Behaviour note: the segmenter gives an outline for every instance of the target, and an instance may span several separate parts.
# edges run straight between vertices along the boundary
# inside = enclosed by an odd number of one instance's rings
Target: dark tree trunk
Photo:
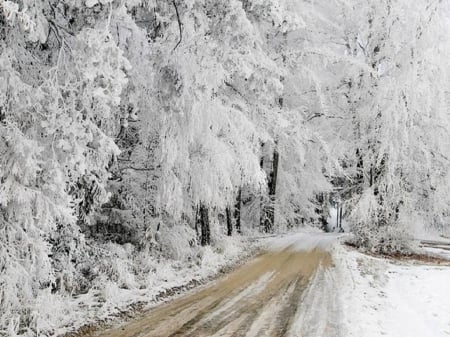
[[[269,199],[270,201],[265,219],[265,232],[273,232],[274,228],[275,220],[275,209],[274,209],[276,198],[276,190],[278,170],[279,159],[279,155],[278,151],[274,148],[273,158],[272,171],[271,171],[268,183],[269,191]]]
[[[363,172],[364,168],[363,157],[362,151],[358,148],[357,148],[356,152],[357,166],[356,164],[357,172],[356,179],[358,183],[362,186],[364,178],[364,174]]]
[[[341,214],[340,209],[341,211],[341,206],[339,202],[336,205],[336,229],[339,230],[340,226],[340,218]]]
[[[195,212],[195,228],[196,236],[198,239],[199,235],[199,231],[200,215],[200,210],[199,206],[197,206]]]
[[[235,222],[235,227],[238,234],[241,234],[241,204],[242,192],[241,188],[239,188],[237,196],[236,201],[234,212]]]
[[[277,150],[275,148],[273,155],[273,166],[270,179],[269,182],[269,195],[275,197],[276,191],[277,179],[279,160],[279,154]]]
[[[226,212],[227,230],[227,234],[228,236],[232,236],[233,228],[232,221],[232,217],[230,207],[228,207],[226,208]]]
[[[201,204],[200,207],[199,218],[201,233],[201,237],[200,239],[202,247],[210,244],[210,227],[208,209],[205,205]]]
[[[266,215],[264,196],[262,195],[261,194],[260,201],[260,221],[259,225],[260,227],[260,231],[265,231],[265,227],[264,227]],[[260,160],[260,166],[263,171],[264,171],[264,151],[261,152],[263,152]],[[264,143],[262,143],[261,146],[262,149],[264,149]]]
[[[264,205],[263,206],[260,221],[261,226],[266,233],[270,233],[274,231],[275,217],[275,209],[274,207],[276,199],[276,191],[278,170],[279,160],[279,155],[278,151],[274,148],[273,157],[271,171],[268,178],[269,203]]]
[[[317,205],[315,211],[318,216],[318,220],[320,221],[321,227],[325,232],[328,230],[328,225],[326,213],[326,197],[324,193],[320,193],[316,195],[316,197]],[[337,222],[339,221],[337,218]]]

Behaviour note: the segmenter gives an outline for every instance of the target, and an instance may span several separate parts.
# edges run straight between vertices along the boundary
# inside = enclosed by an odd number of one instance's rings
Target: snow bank
[[[450,267],[425,265],[417,265],[391,262],[383,259],[371,257],[342,247],[335,247],[334,259],[336,266],[337,283],[336,290],[339,294],[339,300],[342,306],[341,319],[342,336],[349,337],[374,337],[378,336],[405,337],[448,337],[450,333]]]
[[[98,287],[94,287],[87,293],[74,298],[49,296],[43,299],[42,311],[48,309],[48,313],[41,312],[42,322],[41,329],[46,331],[44,336],[58,336],[87,324],[109,319],[126,309],[132,304],[140,302],[147,306],[154,305],[159,295],[167,290],[184,286],[193,281],[198,281],[206,279],[215,275],[225,266],[236,263],[255,249],[259,245],[259,241],[251,242],[247,239],[242,237],[224,237],[213,247],[199,247],[199,255],[196,260],[191,262],[168,259],[156,259],[147,254],[141,262],[141,267],[148,270],[140,276],[145,278],[136,283],[130,282],[130,287],[119,287],[116,283],[106,280],[98,280]]]

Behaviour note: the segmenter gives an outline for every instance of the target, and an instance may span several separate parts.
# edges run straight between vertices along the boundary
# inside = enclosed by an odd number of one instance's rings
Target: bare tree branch
[[[179,40],[175,46],[172,51],[173,51],[179,46],[182,41],[182,25],[179,14],[178,8],[175,0],[172,0],[172,2],[175,8],[178,23],[179,31]]]
[[[125,167],[121,168],[120,167],[120,171],[128,170],[141,171],[153,171],[156,169],[153,167],[146,168],[144,167],[142,168],[130,166]]]

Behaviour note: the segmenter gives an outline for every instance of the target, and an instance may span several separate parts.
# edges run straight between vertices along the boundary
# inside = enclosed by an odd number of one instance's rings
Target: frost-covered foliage
[[[355,151],[358,170],[357,177],[361,180],[362,198],[356,201],[352,215],[358,232],[367,238],[374,233],[380,237],[366,244],[372,249],[398,251],[408,247],[400,242],[409,234],[407,229],[417,224],[430,226],[443,224],[433,223],[437,217],[448,212],[449,193],[440,193],[438,197],[447,200],[447,205],[430,201],[439,194],[438,186],[447,186],[449,181],[446,175],[450,150],[449,137],[448,98],[449,68],[445,59],[449,49],[450,41],[445,31],[449,28],[448,19],[448,6],[440,3],[432,4],[427,1],[397,1],[392,3],[388,1],[367,11],[368,22],[367,33],[357,37],[359,56],[372,70],[352,79],[355,86],[351,96],[356,102],[354,125],[357,138]]]
[[[283,108],[280,100],[284,93],[285,64],[276,61],[270,36],[296,27],[296,17],[276,2],[204,1],[171,2],[163,1],[35,1],[0,1],[0,154],[0,264],[1,306],[0,332],[9,335],[43,335],[51,326],[47,313],[39,309],[44,298],[50,296],[55,303],[71,296],[102,289],[145,287],[152,269],[139,267],[146,257],[195,262],[202,258],[199,242],[198,208],[207,209],[208,241],[221,250],[225,209],[234,207],[239,191],[245,190],[256,201],[263,200],[266,193],[268,174],[260,164],[262,157],[271,155],[262,151],[262,143],[277,145],[286,171],[280,169],[280,180],[285,182],[270,201],[288,205],[295,197],[295,187],[303,183],[308,189],[294,207],[276,208],[285,215],[279,220],[291,221],[301,208],[303,217],[314,217],[310,203],[320,186],[303,178],[302,170],[289,164],[288,156],[295,156],[311,169],[321,169],[320,162],[309,163],[308,135],[295,130],[300,116]],[[291,183],[299,172],[301,176],[294,187]],[[260,209],[252,217],[260,218]]]
[[[413,229],[420,226],[441,228],[448,225],[449,202],[447,169],[450,157],[448,104],[449,94],[448,86],[450,73],[445,59],[450,46],[450,41],[447,33],[449,8],[446,2],[386,0],[375,3],[364,1],[339,1],[332,4],[318,6],[322,14],[320,18],[326,28],[317,36],[314,31],[308,35],[327,40],[322,46],[318,47],[316,43],[310,43],[311,53],[318,56],[302,56],[318,67],[312,71],[308,69],[317,99],[310,118],[312,123],[336,154],[341,167],[333,173],[333,181],[345,203],[349,219],[353,225],[357,244],[376,251],[403,251],[409,249],[409,237],[413,235]]]
[[[180,1],[140,0],[0,1],[0,334],[29,336],[50,334],[55,326],[48,311],[41,310],[46,300],[55,306],[74,302],[77,295],[94,293],[106,308],[126,290],[157,288],[160,266],[180,264],[179,269],[205,266],[233,244],[226,245],[225,233],[249,234],[258,231],[281,231],[324,218],[327,196],[337,187],[346,201],[359,244],[380,251],[405,249],[411,225],[420,222],[443,229],[450,215],[448,161],[450,157],[448,103],[449,75],[448,5],[444,2],[386,0],[375,3],[369,1],[199,0]]]

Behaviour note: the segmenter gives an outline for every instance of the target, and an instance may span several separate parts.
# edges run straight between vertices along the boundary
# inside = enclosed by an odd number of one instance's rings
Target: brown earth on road
[[[207,287],[151,309],[141,317],[120,327],[92,334],[97,337],[207,337],[241,337],[261,337],[265,336],[278,337],[286,336],[292,323],[303,293],[319,266],[329,267],[332,263],[331,256],[328,252],[316,249],[302,252],[287,249],[279,252],[265,252],[222,279]]]

